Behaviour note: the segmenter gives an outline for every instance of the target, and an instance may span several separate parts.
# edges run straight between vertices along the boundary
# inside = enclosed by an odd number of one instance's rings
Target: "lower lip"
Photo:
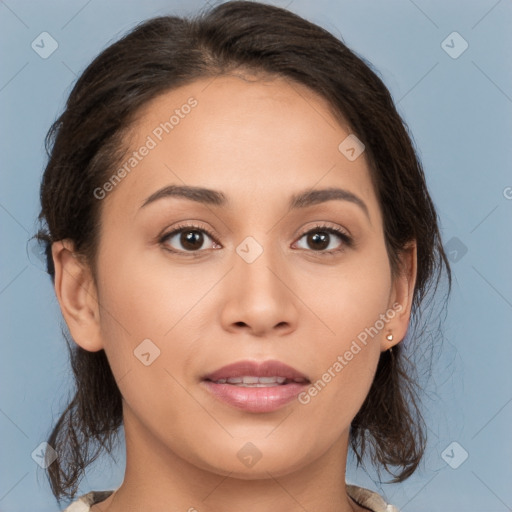
[[[291,383],[277,386],[267,387],[244,387],[228,384],[218,384],[211,381],[202,381],[206,387],[215,397],[228,404],[237,408],[250,412],[258,413],[271,412],[279,409],[294,400],[299,393],[309,384],[305,383]]]

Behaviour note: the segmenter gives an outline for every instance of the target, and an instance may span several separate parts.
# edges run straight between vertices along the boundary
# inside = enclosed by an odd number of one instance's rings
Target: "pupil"
[[[328,245],[328,240],[329,234],[324,232],[318,232],[310,236],[308,240],[313,242],[313,246],[317,245],[316,246],[317,249],[324,249],[329,246]],[[317,243],[320,242],[320,244]]]
[[[189,231],[182,233],[181,242],[184,248],[192,250],[196,249],[201,247],[203,240],[203,234],[198,231]]]

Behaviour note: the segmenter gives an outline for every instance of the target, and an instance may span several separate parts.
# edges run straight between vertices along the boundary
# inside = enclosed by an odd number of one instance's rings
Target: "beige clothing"
[[[367,489],[351,485],[347,485],[347,493],[355,502],[373,512],[400,512],[397,508],[392,505],[387,504],[380,495]],[[90,512],[91,506],[107,499],[114,491],[109,489],[108,491],[92,491],[80,497],[66,508],[63,512]]]

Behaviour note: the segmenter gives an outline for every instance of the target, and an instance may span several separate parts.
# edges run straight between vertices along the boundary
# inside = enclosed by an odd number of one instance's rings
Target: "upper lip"
[[[202,380],[207,380],[216,381],[222,379],[226,379],[234,377],[250,376],[265,377],[284,377],[291,380],[299,378],[302,378],[309,382],[309,378],[294,368],[279,361],[275,360],[269,360],[261,362],[246,360],[236,362],[225,366],[205,376]]]

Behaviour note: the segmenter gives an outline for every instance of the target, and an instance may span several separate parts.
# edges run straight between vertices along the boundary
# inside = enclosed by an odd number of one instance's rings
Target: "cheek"
[[[144,260],[135,250],[120,244],[112,243],[104,246],[98,256],[98,290],[101,318],[100,327],[105,350],[115,376],[120,378],[129,372],[138,371],[145,367],[144,362],[149,357],[142,354],[150,353],[150,360],[157,360],[162,354],[164,347],[163,338],[184,313],[182,292],[184,292],[176,281],[167,283],[157,271],[157,267]],[[131,379],[135,378],[135,374],[131,372]]]
[[[171,417],[175,417],[178,411],[185,416],[198,413],[188,395],[184,394],[173,376],[177,374],[176,367],[182,368],[191,349],[190,344],[184,343],[186,335],[191,336],[189,331],[184,334],[183,328],[186,324],[188,311],[211,286],[208,282],[190,287],[190,279],[185,279],[178,266],[171,270],[169,266],[158,265],[128,248],[122,251],[110,251],[105,248],[98,266],[103,271],[98,277],[101,308],[101,333],[110,366],[127,406],[138,411],[140,417],[152,417],[155,423],[165,425]]]
[[[157,251],[144,251],[139,248],[111,244],[99,254],[99,295],[102,307],[101,334],[110,365],[124,397],[131,403],[145,404],[147,400],[144,390],[148,391],[164,400],[171,388],[180,388],[170,375],[178,376],[181,382],[183,377],[197,372],[192,363],[197,349],[195,340],[201,338],[201,314],[209,307],[209,319],[217,312],[208,305],[209,292],[215,289],[219,272],[200,265],[185,265],[171,264]],[[169,383],[170,388],[166,388],[165,383]],[[131,383],[139,383],[138,387]]]
[[[355,338],[361,333],[372,327],[387,310],[392,284],[389,264],[383,244],[374,243],[372,247],[360,252],[353,252],[338,266],[333,266],[315,277],[308,277],[301,292],[313,312],[324,324],[323,332],[327,346],[338,349]],[[380,321],[378,327],[382,328]]]
[[[187,313],[204,293],[210,288],[216,276],[201,275],[201,279],[194,279],[194,275],[178,265],[167,264],[161,255],[125,250],[121,259],[114,256],[113,252],[111,257],[105,257],[103,268],[111,270],[104,272],[100,284],[100,296],[104,307],[111,313],[102,324],[103,328],[109,331],[114,330],[124,337],[128,333],[133,342],[147,338],[162,340]],[[114,335],[111,341],[117,343]]]
[[[317,331],[315,351],[304,345],[304,350],[309,352],[314,367],[318,370],[315,380],[299,401],[314,410],[320,426],[333,414],[343,423],[348,425],[361,406],[369,390],[381,352],[381,340],[386,334],[386,323],[383,318],[389,321],[394,315],[394,311],[389,311],[388,302],[391,289],[390,268],[384,248],[379,246],[373,251],[367,251],[350,260],[347,265],[334,268],[320,279],[316,279],[314,289],[312,281],[305,281],[301,293],[307,300],[310,309],[320,321],[316,321]]]

